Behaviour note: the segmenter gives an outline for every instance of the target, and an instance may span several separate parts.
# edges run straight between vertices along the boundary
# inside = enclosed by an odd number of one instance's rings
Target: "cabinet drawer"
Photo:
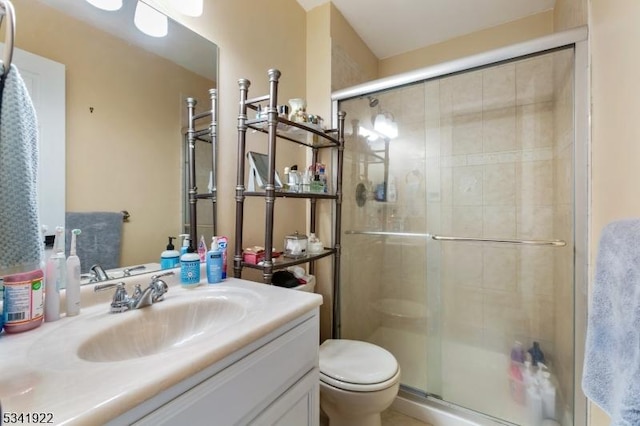
[[[308,320],[241,359],[138,421],[137,425],[159,425],[166,424],[211,425],[222,426],[243,424],[244,419],[252,419],[275,400],[302,377],[318,365],[318,315]]]

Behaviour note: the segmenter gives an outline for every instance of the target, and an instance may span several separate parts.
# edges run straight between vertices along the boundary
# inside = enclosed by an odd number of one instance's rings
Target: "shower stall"
[[[402,372],[402,394],[421,405],[453,408],[453,412],[477,414],[484,420],[503,424],[538,425],[547,418],[564,425],[582,424],[585,408],[579,389],[586,296],[585,270],[587,183],[586,65],[583,28],[565,33],[334,93],[335,109],[347,112],[344,156],[340,286],[335,302],[335,334],[342,338],[365,340],[386,348],[398,359]],[[550,404],[549,391],[527,380],[529,372],[549,371],[555,396]],[[544,355],[544,365],[529,370],[522,361],[535,342]]]

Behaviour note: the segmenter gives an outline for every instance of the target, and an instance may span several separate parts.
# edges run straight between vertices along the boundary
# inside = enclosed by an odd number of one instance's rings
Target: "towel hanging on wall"
[[[66,212],[65,219],[65,224],[67,236],[65,240],[67,256],[69,254],[70,244],[70,231],[75,228],[81,229],[82,233],[77,242],[77,253],[81,262],[81,273],[87,273],[93,264],[99,264],[106,270],[120,267],[121,247],[122,236],[123,212]]]
[[[611,426],[623,426],[640,425],[640,219],[627,219],[610,223],[603,229],[598,249],[594,281],[588,319],[584,368],[582,384],[585,395],[603,409],[612,418]]]
[[[36,113],[25,84],[16,66],[12,64],[6,76],[1,98],[0,121],[0,275],[31,270],[39,267],[43,256],[43,247],[39,219],[37,188],[37,179],[39,155],[38,148],[38,130]]]

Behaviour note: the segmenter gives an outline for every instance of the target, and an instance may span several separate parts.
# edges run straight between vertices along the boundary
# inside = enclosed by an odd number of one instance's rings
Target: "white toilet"
[[[395,398],[399,389],[400,369],[396,359],[390,352],[376,345],[360,341],[341,339],[330,339],[321,344],[319,353],[320,375],[320,406],[329,418],[329,426],[381,426],[380,413],[391,405]]]

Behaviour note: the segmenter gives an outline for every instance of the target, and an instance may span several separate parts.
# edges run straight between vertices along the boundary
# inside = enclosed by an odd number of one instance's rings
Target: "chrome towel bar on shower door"
[[[476,237],[468,237],[446,236],[424,233],[387,232],[383,231],[351,231],[345,231],[345,234],[358,235],[396,236],[403,237],[429,238],[438,241],[469,242],[483,242],[507,244],[524,245],[546,246],[561,247],[566,246],[566,242],[562,240],[529,240],[507,239],[480,238]]]

